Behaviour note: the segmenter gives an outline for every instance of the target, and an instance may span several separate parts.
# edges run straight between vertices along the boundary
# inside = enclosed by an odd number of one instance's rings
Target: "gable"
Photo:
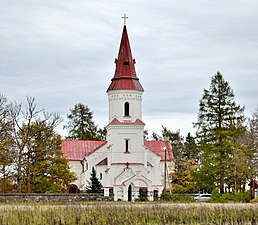
[[[82,160],[84,157],[89,155],[107,143],[106,141],[85,140],[62,140],[61,147],[61,149],[63,153],[65,158],[69,160]]]

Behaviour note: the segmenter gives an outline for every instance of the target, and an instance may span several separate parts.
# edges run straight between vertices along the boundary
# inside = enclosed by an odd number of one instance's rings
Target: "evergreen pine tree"
[[[70,114],[67,115],[68,121],[69,119],[68,124],[63,127],[68,130],[68,134],[67,139],[86,140],[96,140],[97,138],[97,127],[94,122],[93,119],[93,112],[91,111],[87,105],[84,105],[80,103],[79,103],[74,106],[74,108],[70,109]]]
[[[87,188],[87,192],[93,193],[97,193],[101,192],[101,188],[102,186],[98,178],[97,179],[96,170],[93,168],[95,167],[92,167],[92,171],[90,175],[91,175],[90,177],[90,181],[88,181],[88,185],[89,184]]]
[[[225,81],[221,73],[217,72],[212,78],[209,90],[204,89],[204,93],[199,105],[198,121],[194,125],[197,129],[197,139],[200,153],[201,167],[199,171],[195,174],[195,178],[200,187],[204,189],[214,189],[215,186],[218,186],[221,194],[224,193],[225,184],[227,179],[228,166],[233,156],[233,150],[236,143],[236,139],[243,133],[244,129],[243,125],[244,119],[243,110],[244,112],[244,107],[237,105],[234,99],[234,94],[227,81]]]
[[[68,124],[63,127],[68,130],[68,134],[67,139],[82,140],[105,140],[106,134],[106,127],[102,128],[104,129],[99,128],[95,124],[93,120],[93,113],[89,108],[87,105],[84,105],[80,103],[79,103],[74,106],[74,108],[70,109],[70,114],[67,115],[68,120]]]

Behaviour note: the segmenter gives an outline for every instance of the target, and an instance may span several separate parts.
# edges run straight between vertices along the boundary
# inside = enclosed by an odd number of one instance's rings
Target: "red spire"
[[[135,90],[144,91],[141,85],[137,76],[136,75],[134,64],[135,64],[135,60],[133,59],[129,41],[126,26],[124,25],[120,47],[118,55],[118,59],[115,60],[116,66],[116,68],[114,76],[111,81],[112,81],[107,91],[116,90],[126,89],[129,90]]]

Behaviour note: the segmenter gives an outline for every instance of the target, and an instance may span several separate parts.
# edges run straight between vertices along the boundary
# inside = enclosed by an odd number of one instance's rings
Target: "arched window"
[[[130,116],[129,111],[129,103],[127,102],[125,102],[124,107],[124,116]]]

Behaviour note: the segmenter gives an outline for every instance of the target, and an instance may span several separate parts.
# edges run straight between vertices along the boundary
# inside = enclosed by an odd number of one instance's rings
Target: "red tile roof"
[[[161,160],[161,161],[165,161],[165,153],[164,148],[168,149],[167,150],[166,160],[169,161],[174,160],[174,156],[173,155],[171,146],[169,142],[169,141],[151,141],[145,140],[144,143],[144,145],[154,153],[159,156],[160,156]]]
[[[63,152],[66,159],[71,160],[82,160],[84,157],[89,155],[107,143],[106,141],[85,140],[63,140],[62,143],[62,152]],[[167,161],[170,161],[174,159],[171,146],[169,142],[159,141],[152,141],[144,140],[144,145],[150,150],[161,158],[161,162],[165,160],[165,155],[164,150],[165,146],[167,150]]]
[[[116,66],[115,73],[111,83],[107,91],[107,92],[113,90],[135,90],[144,91],[143,88],[140,83],[135,71],[135,60],[133,59],[131,50],[128,36],[126,26],[124,26],[121,41],[118,55],[118,59],[115,60]]]
[[[61,148],[63,153],[64,153],[65,158],[69,160],[81,160],[86,156],[90,155],[93,152],[108,142],[104,141],[86,140],[62,140]]]

